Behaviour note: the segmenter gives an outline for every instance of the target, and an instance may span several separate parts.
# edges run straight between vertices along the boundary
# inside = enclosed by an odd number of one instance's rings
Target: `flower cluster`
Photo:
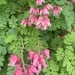
[[[24,75],[23,69],[21,65],[21,59],[17,56],[13,54],[11,54],[10,57],[10,61],[9,65],[13,67],[14,65],[16,68],[15,72],[14,70],[14,75]]]
[[[27,65],[24,69],[23,66],[21,63],[21,59],[17,56],[13,54],[10,55],[10,61],[9,65],[11,66],[15,66],[16,68],[15,72],[14,70],[14,75],[32,75],[36,74],[39,75],[40,71],[41,73],[42,67],[46,68],[47,66],[45,59],[45,58],[49,59],[50,57],[50,50],[46,49],[41,52],[39,54],[33,51],[29,51],[27,59],[31,61],[29,65],[28,63]]]
[[[48,4],[44,5],[44,7],[40,9],[39,8],[31,7],[30,10],[30,16],[28,20],[24,19],[22,20],[21,24],[23,24],[26,28],[26,25],[31,26],[32,26],[33,23],[37,29],[45,30],[49,27],[51,27],[50,17],[49,19],[48,15],[49,17],[49,12],[52,11],[53,12],[53,16],[56,16],[61,13],[62,9],[60,6],[54,6],[54,8],[51,4]],[[38,5],[42,5],[42,3],[45,3],[45,0],[36,0],[36,7]]]

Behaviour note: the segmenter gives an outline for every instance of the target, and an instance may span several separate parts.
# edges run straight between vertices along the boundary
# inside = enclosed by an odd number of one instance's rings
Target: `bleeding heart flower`
[[[24,72],[20,71],[22,70],[17,69],[14,71],[14,75],[24,75]]]
[[[53,8],[53,15],[56,16],[61,13],[62,9],[60,6],[56,6],[54,7]]]
[[[33,51],[29,51],[28,54],[28,59],[32,60],[33,58],[33,56],[35,52]]]
[[[42,5],[42,3],[45,3],[45,0],[36,0],[36,5]]]
[[[29,22],[32,24],[35,24],[37,20],[37,17],[35,15],[31,14],[29,18]]]
[[[39,9],[37,8],[31,7],[30,9],[30,13],[34,14],[36,14],[34,15],[39,14]]]
[[[21,70],[22,70],[22,66],[19,64],[17,64],[16,67],[16,69]]]
[[[49,15],[49,11],[44,7],[43,9],[40,9],[40,13],[38,14],[43,15]]]
[[[37,61],[38,63],[39,55],[35,53],[33,56],[33,65],[37,66],[36,65]]]
[[[39,69],[38,71],[34,65],[31,65],[31,69],[33,73],[39,74]]]
[[[17,56],[13,54],[11,54],[10,57],[10,64],[8,65],[12,66],[16,66],[15,65],[20,63],[21,61],[21,59]]]
[[[39,16],[39,17],[36,23],[36,27],[37,29],[46,30],[47,28],[51,26],[50,19],[46,16]]]
[[[51,4],[47,4],[46,6],[45,4],[45,8],[48,10],[53,10],[53,6]]]
[[[43,55],[40,55],[39,57],[39,61],[41,65],[45,68],[47,67],[45,60],[43,57]]]
[[[34,75],[34,74],[30,68],[28,69],[29,71],[29,75]]]
[[[50,50],[46,49],[41,52],[43,55],[44,57],[45,55],[48,60],[50,57]]]

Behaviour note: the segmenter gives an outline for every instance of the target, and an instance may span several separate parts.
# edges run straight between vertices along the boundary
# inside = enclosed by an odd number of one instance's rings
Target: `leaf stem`
[[[22,61],[24,72],[25,75],[25,64],[23,59],[24,47],[23,39],[21,37],[22,47],[21,53],[22,57]]]

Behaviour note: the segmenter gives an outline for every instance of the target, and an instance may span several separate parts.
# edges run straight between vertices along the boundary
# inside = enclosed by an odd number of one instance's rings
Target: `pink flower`
[[[33,73],[39,74],[40,71],[36,69],[37,68],[33,65],[31,65],[31,69]]]
[[[29,75],[29,70],[30,69],[26,68],[25,68],[24,72],[25,70],[25,75]]]
[[[35,53],[33,57],[33,65],[37,66],[36,65],[37,61],[38,63],[39,55]]]
[[[31,7],[30,9],[30,13],[34,14],[36,14],[34,15],[39,14],[39,9],[37,8]]]
[[[53,15],[56,16],[61,13],[62,9],[60,6],[55,6],[53,9]]]
[[[44,7],[48,10],[53,10],[53,6],[50,4],[48,4]]]
[[[50,25],[51,27],[50,20],[47,16],[46,16],[40,16],[37,21],[36,23],[36,27],[37,29],[46,30]]]
[[[37,20],[37,19],[35,15],[31,14],[29,18],[29,21],[32,23],[30,24],[35,24]]]
[[[29,51],[28,54],[28,59],[32,60],[33,58],[33,56],[35,52],[33,51]]]
[[[41,65],[45,68],[47,67],[45,60],[41,54],[39,57],[39,61]]]
[[[71,2],[75,3],[75,0],[71,0]]]
[[[44,7],[45,8],[41,9],[39,14],[42,15],[49,15],[49,11]]]
[[[11,54],[10,57],[10,64],[8,65],[12,66],[16,66],[15,65],[20,63],[21,61],[21,59],[17,56],[13,54]]]
[[[45,3],[45,0],[36,0],[36,5],[42,5],[42,3]]]
[[[14,75],[25,75],[23,74],[25,73],[20,70],[16,69],[14,73]]]
[[[28,20],[24,19],[23,19],[21,23],[23,25],[24,25],[25,28],[28,23]]]
[[[30,68],[27,70],[29,70],[29,74],[27,75],[34,75],[34,74]]]
[[[42,66],[39,62],[37,65],[39,72],[40,73],[42,69]]]
[[[28,20],[24,19],[23,19],[21,23],[23,25],[24,25],[25,28],[27,26],[25,25],[31,26],[31,24]]]
[[[50,57],[50,50],[46,49],[42,51],[43,56],[46,56],[47,59],[51,58]]]
[[[17,64],[16,67],[16,69],[21,70],[22,70],[22,66],[19,64]]]

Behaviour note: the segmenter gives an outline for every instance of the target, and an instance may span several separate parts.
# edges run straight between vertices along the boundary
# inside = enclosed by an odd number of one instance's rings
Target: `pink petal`
[[[25,22],[25,19],[23,19],[21,23],[22,24],[26,23]]]
[[[45,3],[45,0],[36,0],[36,5],[42,5],[42,3]]]
[[[45,69],[47,66],[45,60],[46,59],[41,59],[41,64]]]
[[[71,0],[71,1],[75,3],[75,0]]]
[[[17,56],[16,56],[12,54],[10,56],[10,66],[14,66],[16,64],[17,60]]]
[[[28,59],[32,60],[33,58],[33,56],[35,52],[33,51],[29,51],[28,55]]]
[[[25,28],[26,26],[28,21],[25,19],[23,19],[21,23],[23,25],[24,25]]]
[[[48,58],[49,60],[50,56],[50,50],[46,49],[47,50],[43,50],[42,53],[42,54]]]
[[[35,66],[31,65],[31,68],[32,72],[37,73],[40,71],[38,70],[37,70]]]
[[[53,16],[56,16],[61,13],[62,9],[60,6],[55,6],[53,9]]]
[[[47,4],[45,7],[49,10],[53,10],[53,6],[51,4]]]
[[[22,70],[22,66],[19,64],[17,64],[16,67],[18,70]]]
[[[30,13],[32,13],[34,11],[34,7],[31,7],[30,9]]]
[[[44,10],[43,12],[45,16],[46,14],[49,15],[49,11],[44,7],[43,11]]]
[[[42,67],[42,65],[40,64],[38,64],[38,69],[41,73]]]
[[[43,55],[40,55],[39,57],[39,61],[41,65],[45,68],[47,67],[45,60],[43,57]]]
[[[29,69],[29,75],[34,75],[34,74],[30,68]]]
[[[38,54],[35,53],[33,57],[33,65],[37,65],[35,64],[37,63],[39,58]]]
[[[24,75],[24,71],[23,73],[22,71],[17,69],[16,71],[15,69],[14,75]]]

